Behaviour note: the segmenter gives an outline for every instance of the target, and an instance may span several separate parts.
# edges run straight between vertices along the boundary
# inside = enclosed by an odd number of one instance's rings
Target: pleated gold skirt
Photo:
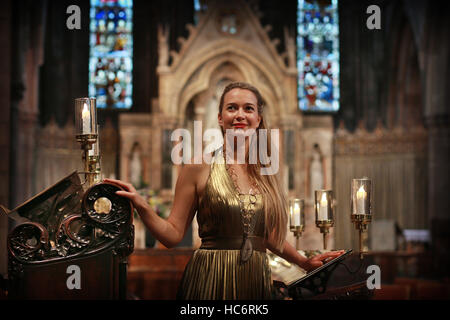
[[[185,270],[178,292],[177,298],[187,300],[264,300],[272,298],[271,293],[272,288],[271,281],[271,272],[266,253],[257,250],[253,251],[252,257],[244,263],[240,262],[240,250],[197,249],[194,253]]]

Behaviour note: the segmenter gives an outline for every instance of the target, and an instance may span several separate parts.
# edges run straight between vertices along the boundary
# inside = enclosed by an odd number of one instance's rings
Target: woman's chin
[[[230,130],[235,134],[249,134],[253,133],[256,129],[255,128],[245,127],[234,127],[226,130]]]

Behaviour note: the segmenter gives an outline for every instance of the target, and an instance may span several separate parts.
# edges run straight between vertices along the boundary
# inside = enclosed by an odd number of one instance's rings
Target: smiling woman
[[[284,193],[275,174],[260,175],[260,169],[267,165],[266,159],[257,159],[256,163],[248,163],[251,140],[247,133],[256,130],[266,129],[263,112],[264,100],[256,88],[246,83],[236,82],[228,85],[224,90],[220,100],[218,121],[226,140],[234,139],[242,133],[245,150],[245,163],[237,163],[229,156],[230,150],[236,155],[237,144],[227,144],[215,151],[211,164],[195,162],[183,166],[176,185],[174,203],[168,219],[160,218],[148,204],[130,184],[115,180],[109,180],[121,185],[126,191],[120,191],[116,194],[131,199],[142,220],[154,237],[167,247],[173,247],[181,241],[195,214],[199,225],[199,235],[202,240],[202,246],[195,251],[185,270],[178,292],[178,299],[272,299],[271,273],[266,252],[266,248],[306,270],[311,270],[322,265],[322,260],[339,255],[343,252],[331,252],[308,259],[302,256],[285,240],[287,227],[287,206]],[[271,154],[278,152],[277,148],[267,151]]]

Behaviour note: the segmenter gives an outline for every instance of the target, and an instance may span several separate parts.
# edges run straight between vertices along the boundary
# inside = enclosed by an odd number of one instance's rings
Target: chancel
[[[234,272],[245,272],[249,279],[265,271],[260,280],[270,291],[271,298],[284,300],[371,299],[415,300],[422,299],[450,299],[449,127],[449,34],[448,3],[439,1],[351,0],[155,0],[78,0],[79,22],[67,9],[74,4],[67,0],[4,1],[1,13],[1,36],[0,173],[0,299],[174,299],[193,290],[190,280],[202,277],[187,267],[201,254],[231,254]],[[221,156],[226,149],[227,120],[232,128],[232,142],[248,142],[247,130],[257,130],[257,138],[247,147],[262,159],[248,165],[260,165],[279,181],[279,197],[256,176],[243,174]],[[305,268],[280,256],[261,240],[271,240],[263,228],[276,220],[284,225],[288,251],[302,261],[340,252]],[[219,211],[229,213],[228,220],[228,243],[204,232],[223,216],[206,219]],[[271,199],[285,199],[285,220],[258,214]],[[183,175],[184,169],[203,166],[206,158],[211,170],[198,174],[205,183],[189,185],[192,175]],[[186,304],[181,314],[210,315],[213,309]],[[213,200],[240,209],[236,212],[203,208]],[[203,280],[214,290],[223,279],[211,278]],[[218,158],[226,163],[226,170],[212,170]],[[222,191],[235,188],[236,199]],[[253,88],[263,97],[260,111],[259,99]],[[78,25],[68,29],[68,19]],[[190,192],[196,196],[179,199]],[[208,200],[200,194],[216,196]]]

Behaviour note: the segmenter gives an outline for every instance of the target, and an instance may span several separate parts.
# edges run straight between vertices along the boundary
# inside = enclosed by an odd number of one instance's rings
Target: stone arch
[[[421,85],[419,59],[419,53],[414,38],[413,29],[409,20],[401,10],[397,10],[395,18],[393,16],[393,29],[395,34],[392,38],[392,52],[390,62],[390,66],[393,71],[391,75],[387,100],[386,121],[388,128],[400,126],[406,129],[417,126],[423,126],[424,109],[423,106],[423,98],[421,94]]]
[[[211,73],[225,61],[229,61],[233,63],[241,70],[245,77],[245,80],[257,86],[267,101],[269,111],[271,115],[278,118],[292,109],[288,102],[289,94],[283,87],[283,77],[285,77],[277,66],[273,62],[260,55],[256,49],[247,45],[241,41],[231,40],[219,40],[203,48],[193,56],[188,59],[184,60],[182,64],[178,65],[174,73],[178,83],[182,83],[182,89],[177,92],[173,92],[167,110],[171,113],[182,115],[189,100],[208,86]],[[196,74],[194,81],[190,84],[188,80]],[[281,107],[278,110],[273,110],[275,106]]]
[[[243,76],[243,81],[249,82],[259,89],[266,101],[267,105],[266,116],[277,124],[280,118],[289,111],[289,105],[286,100],[287,96],[279,84],[283,81],[277,81],[273,74],[267,68],[263,69],[247,57],[226,51],[218,56],[212,57],[202,65],[199,66],[197,70],[191,71],[191,75],[196,74],[194,82],[187,83],[179,93],[179,97],[177,105],[176,114],[183,117],[186,108],[190,100],[198,94],[208,89],[211,84],[211,80],[215,72],[225,63],[231,63]]]

